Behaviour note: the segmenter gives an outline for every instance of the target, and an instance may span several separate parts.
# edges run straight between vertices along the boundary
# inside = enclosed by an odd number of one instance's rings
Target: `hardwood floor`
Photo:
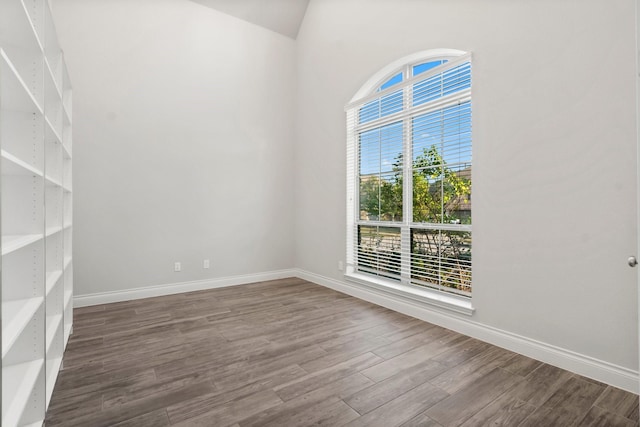
[[[75,309],[75,324],[46,419],[46,426],[117,426],[121,427],[198,426],[411,426],[638,426],[638,396],[482,342],[298,279],[283,280]]]

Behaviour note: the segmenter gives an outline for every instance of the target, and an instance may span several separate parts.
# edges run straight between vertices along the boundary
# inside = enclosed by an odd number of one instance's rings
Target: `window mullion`
[[[444,185],[446,177],[445,176],[444,141],[445,127],[444,112],[441,112],[440,129],[441,140],[438,148],[441,156],[440,173],[440,224],[444,224],[445,220],[445,216]],[[444,290],[442,278],[443,274],[442,265],[442,248],[443,242],[442,229],[439,227],[438,234],[438,282],[437,284],[440,290]],[[443,91],[442,84],[441,85],[441,91]]]
[[[411,233],[409,225],[413,220],[413,208],[412,173],[413,159],[411,138],[412,132],[411,125],[412,121],[410,116],[406,115],[403,120],[403,225],[401,229],[401,282],[408,284],[411,282]],[[403,110],[408,111],[411,105],[411,92],[412,86],[406,86],[403,90]],[[405,69],[405,77],[409,76],[410,67],[407,65]]]

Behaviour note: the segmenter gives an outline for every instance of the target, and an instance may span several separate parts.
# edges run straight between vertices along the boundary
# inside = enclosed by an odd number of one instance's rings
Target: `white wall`
[[[638,370],[638,349],[636,271],[626,266],[627,257],[636,252],[635,103],[635,29],[634,0],[544,1],[458,0],[452,1],[312,0],[297,39],[298,67],[296,171],[296,267],[331,280],[343,282],[336,261],[345,259],[345,116],[343,107],[374,72],[402,56],[432,48],[452,48],[473,52],[474,221],[473,242],[473,304],[477,312],[469,319],[479,325],[517,335],[551,349],[557,347],[569,358],[574,351],[586,364],[590,359],[614,369]]]
[[[74,249],[75,293],[80,295],[277,270],[293,267],[293,190],[292,181],[295,48],[291,39],[186,0],[54,0],[53,7],[60,41],[64,50],[74,90]],[[182,261],[182,273],[173,273],[173,261]],[[212,269],[202,269],[203,258],[211,258]]]

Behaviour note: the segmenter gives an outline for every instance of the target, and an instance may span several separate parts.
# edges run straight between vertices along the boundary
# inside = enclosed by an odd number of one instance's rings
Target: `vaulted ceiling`
[[[195,2],[252,23],[282,34],[293,39],[296,39],[300,26],[305,14],[309,0],[191,0]]]

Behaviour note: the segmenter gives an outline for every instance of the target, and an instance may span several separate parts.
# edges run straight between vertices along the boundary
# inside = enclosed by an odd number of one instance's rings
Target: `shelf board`
[[[58,187],[63,187],[61,182],[58,180],[50,176],[45,174],[45,178],[48,184],[51,184]]]
[[[47,72],[51,79],[51,83],[53,83],[53,88],[54,88],[59,99],[62,100],[62,93],[60,89],[56,80],[54,71],[49,62],[49,60],[45,54],[44,58],[45,68],[45,72],[46,74]]]
[[[46,232],[46,236],[49,237],[63,230],[62,226],[50,226],[52,227],[47,227]]]
[[[2,236],[2,256],[6,255],[22,248],[40,240],[43,238],[43,234],[26,234],[24,235],[8,235]]]
[[[72,123],[72,119],[70,111],[69,113],[69,109],[66,105],[64,101],[64,94],[63,97],[63,104],[62,102],[64,117],[65,115],[66,119],[71,126]]]
[[[63,227],[65,230],[68,229],[72,227],[72,223],[70,222],[68,222],[64,224]]]
[[[60,327],[62,323],[62,314],[59,314],[51,316],[47,316],[46,323],[47,323],[46,338],[46,354],[49,355],[50,349],[57,332]]]
[[[62,270],[57,270],[46,274],[46,295],[50,295],[49,294],[53,288],[62,276],[63,272]]]
[[[58,142],[62,144],[62,140],[58,132],[50,121],[49,118],[45,116],[45,120],[47,127],[47,131],[51,133],[56,140]]]
[[[72,260],[72,257],[70,256],[64,258],[64,270],[66,270],[69,266]]]
[[[44,364],[43,358],[38,360],[14,365],[3,366],[2,371],[2,379],[3,383],[11,393],[2,393],[2,405],[3,409],[2,414],[2,426],[17,426],[28,401]]]
[[[69,159],[73,158],[72,157],[72,154],[70,149],[67,144],[63,142],[62,145],[64,152],[65,157]]]
[[[3,5],[3,16],[1,16],[0,25],[6,33],[5,38],[17,46],[26,47],[40,51],[42,50],[42,44],[40,41],[40,35],[34,26],[32,19],[23,2],[6,2]]]
[[[12,347],[20,335],[31,320],[44,301],[44,297],[36,297],[32,298],[2,302],[2,318],[3,322],[2,333],[2,357],[4,357]]]
[[[35,176],[42,177],[43,173],[34,167],[15,156],[11,154],[4,150],[0,150],[0,155],[2,159],[2,163],[1,168],[3,175],[16,175]]]
[[[0,75],[2,79],[2,108],[9,110],[28,112],[32,113],[35,112],[43,116],[43,111],[12,63],[6,54],[4,50],[0,49],[0,67],[3,71]],[[5,101],[9,105],[4,105]]]
[[[25,425],[20,426],[22,427],[42,427],[43,425],[44,420],[40,420],[33,423]]]

